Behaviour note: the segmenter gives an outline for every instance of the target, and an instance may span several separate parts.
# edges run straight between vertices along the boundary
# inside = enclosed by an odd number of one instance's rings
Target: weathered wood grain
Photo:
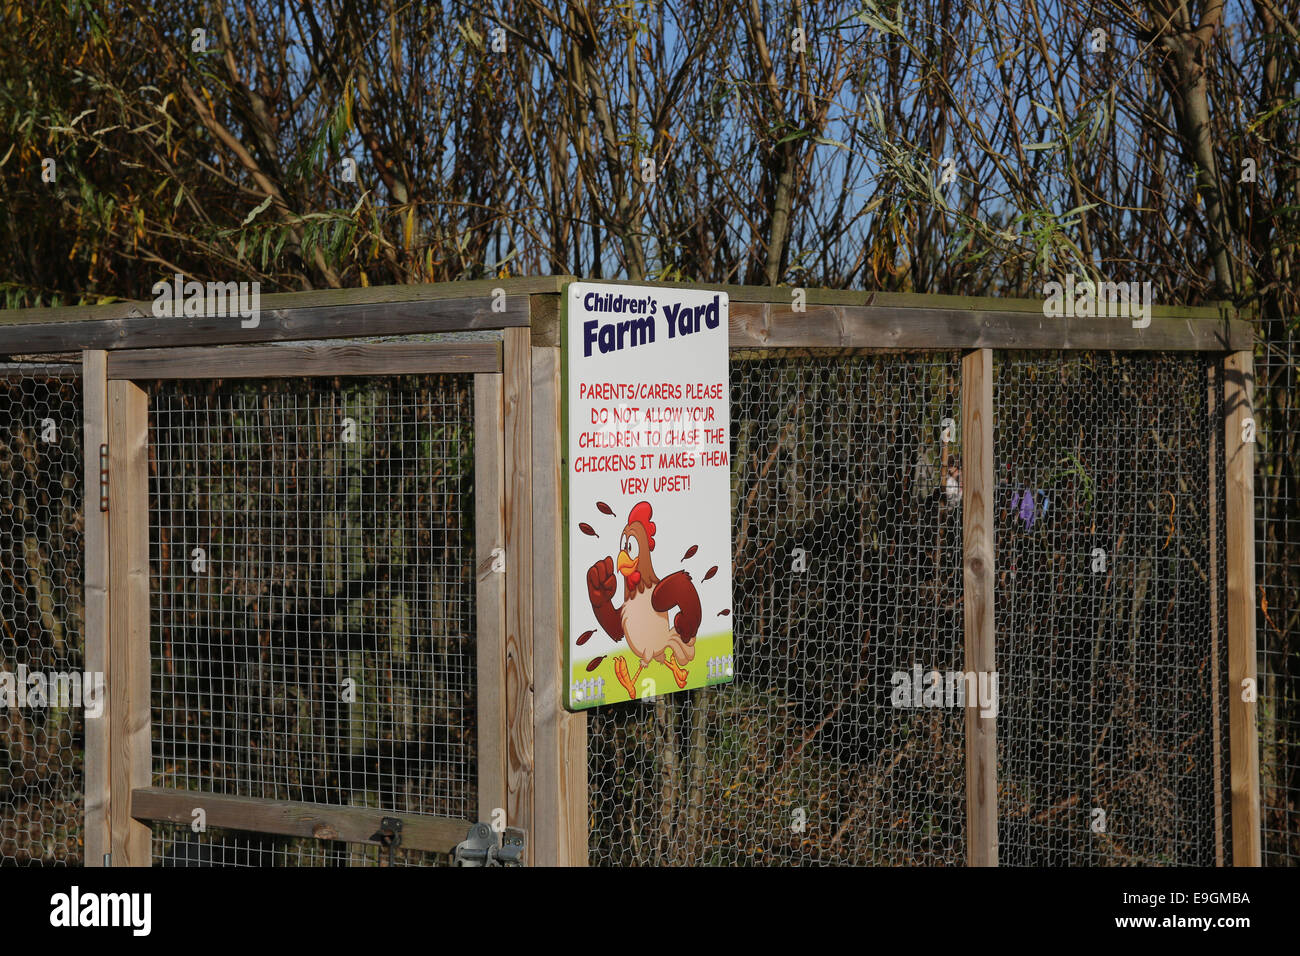
[[[302,803],[162,788],[140,788],[131,793],[135,821],[162,821],[191,826],[196,808],[203,811],[206,826],[258,833],[356,843],[372,843],[370,837],[377,832],[384,817],[396,818],[402,822],[401,843],[402,848],[449,854],[467,836],[471,821],[360,807]]]
[[[1245,686],[1254,687],[1257,693],[1254,515],[1254,443],[1243,440],[1244,424],[1253,418],[1254,374],[1252,352],[1243,349],[1225,358],[1225,505],[1227,581],[1228,670],[1231,803],[1233,864],[1237,866],[1261,866],[1260,793],[1257,713],[1256,699],[1246,700]]]
[[[537,294],[530,297],[530,327],[532,331],[532,344],[536,347],[559,347],[561,339],[559,324],[562,297],[558,295]]]
[[[263,306],[257,327],[246,328],[237,316],[159,318],[136,308],[137,315],[82,321],[0,325],[0,354],[77,349],[128,349],[300,341],[518,327],[528,325],[528,295],[517,295],[504,298],[504,311],[494,311],[494,298],[433,299],[370,304],[274,308]]]
[[[505,669],[507,740],[507,824],[525,829],[531,842],[537,838],[534,823],[534,703],[532,618],[535,599],[533,584],[531,451],[532,447],[531,350],[529,329],[507,329],[504,335],[503,377],[505,464],[505,530],[506,566]]]
[[[108,382],[109,505],[111,518],[109,594],[109,698],[112,866],[150,866],[151,829],[131,816],[131,793],[151,783],[151,701],[147,441],[147,397],[141,389],[127,381]]]
[[[965,309],[905,308],[874,306],[809,305],[803,312],[764,303],[733,302],[730,309],[730,348],[819,347],[850,347],[900,349],[1075,349],[1226,352],[1250,342],[1249,324],[1234,320],[1153,317],[1148,328],[1135,329],[1126,318],[1048,318],[1039,311],[973,311]]]
[[[502,378],[501,374],[475,374],[475,476],[476,618],[479,820],[491,822],[497,810],[506,808],[507,751],[506,730],[505,646],[504,636],[506,596],[504,486],[504,432]]]
[[[587,865],[588,817],[586,713],[570,713],[564,705],[569,683],[564,664],[567,630],[564,614],[564,599],[560,349],[535,346],[532,351],[532,392],[533,414],[532,440],[533,524],[533,671],[535,687],[535,865],[580,866]]]
[[[558,293],[569,276],[540,276],[501,278],[419,284],[406,284],[265,294],[260,297],[260,305],[263,311],[318,308],[345,309],[366,305],[388,305],[491,297],[499,289],[508,297],[523,297],[533,294]],[[30,308],[0,311],[0,325],[23,325],[50,322],[62,323],[126,318],[134,314],[150,315],[152,308],[152,300],[138,300],[96,305]]]
[[[278,345],[124,350],[110,353],[107,362],[109,379],[197,379],[335,375],[343,376],[499,372],[501,368],[501,343],[498,342],[429,344],[394,343],[323,345]]]
[[[962,360],[962,485],[965,672],[992,673],[996,668],[994,617],[995,564],[993,366],[991,349],[979,349],[964,354]],[[969,866],[996,866],[998,862],[996,717],[983,715],[967,700],[966,713],[967,845]]]
[[[1209,632],[1211,680],[1212,773],[1214,800],[1215,866],[1225,865],[1224,838],[1224,816],[1222,778],[1221,682],[1223,677],[1219,661],[1221,644],[1218,584],[1221,572],[1218,544],[1221,523],[1217,490],[1219,469],[1217,441],[1212,438],[1208,443],[1207,478],[1210,491],[1207,510],[1209,543]],[[1215,363],[1210,363],[1207,372],[1207,417],[1218,414],[1223,385]]]
[[[1041,300],[814,289],[804,290],[808,311],[794,313],[791,288],[663,283],[620,283],[651,288],[712,288],[730,295],[733,347],[857,345],[892,348],[1091,348],[1225,351],[1249,347],[1249,325],[1229,303],[1200,307],[1153,305],[1151,327],[1136,331],[1127,319],[1061,319],[1043,317]],[[536,346],[556,345],[559,295],[568,275],[264,295],[261,301],[261,321],[256,329],[243,329],[237,317],[153,318],[151,301],[45,309],[0,310],[0,354],[94,348],[109,349],[303,340],[472,329],[495,329],[529,325],[531,309]],[[505,292],[505,312],[493,312],[495,290]]]
[[[83,354],[82,382],[83,418],[84,612],[84,669],[87,675],[100,675],[103,680],[100,717],[85,716],[84,797],[84,865],[103,867],[105,855],[111,852],[110,702],[107,698],[109,667],[109,512],[100,511],[100,448],[108,442],[108,402],[105,351],[88,351]]]

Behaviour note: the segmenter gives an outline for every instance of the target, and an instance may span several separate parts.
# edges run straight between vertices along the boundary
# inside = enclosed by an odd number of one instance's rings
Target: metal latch
[[[379,842],[383,846],[387,848],[387,865],[391,868],[394,864],[394,850],[401,843],[402,821],[396,818],[385,817],[381,819],[380,830],[370,836],[370,840]]]
[[[454,851],[454,865],[469,867],[496,866],[521,866],[526,842],[525,830],[508,826],[499,836],[487,823],[476,823],[470,827],[466,840],[459,844]]]

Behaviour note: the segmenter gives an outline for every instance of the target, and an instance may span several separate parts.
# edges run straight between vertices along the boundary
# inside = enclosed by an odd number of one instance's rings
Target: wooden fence
[[[564,710],[563,532],[559,304],[565,277],[266,295],[255,327],[221,316],[154,318],[147,303],[0,312],[0,356],[81,356],[84,380],[86,669],[108,674],[109,697],[104,719],[87,721],[85,745],[85,863],[149,866],[152,822],[190,823],[195,806],[204,807],[208,826],[365,844],[388,811],[157,788],[152,744],[147,396],[139,381],[456,373],[473,375],[477,676],[477,817],[490,821],[497,809],[528,834],[530,864],[586,865],[589,821],[587,717]],[[1225,309],[1154,308],[1148,328],[1115,318],[1046,318],[1040,302],[808,290],[805,308],[795,311],[789,289],[722,287],[730,294],[731,347],[752,354],[799,356],[806,350],[889,352],[961,350],[965,671],[996,670],[994,499],[994,352],[1036,350],[1203,353],[1223,359],[1225,525],[1232,863],[1257,866],[1260,860],[1259,780],[1256,703],[1239,690],[1256,676],[1252,444],[1241,440],[1252,409],[1251,327]],[[966,848],[971,865],[998,864],[998,764],[995,720],[969,708],[966,725]],[[465,835],[470,819],[396,813],[404,821],[403,847],[444,852]],[[107,508],[95,507],[104,449]],[[439,333],[456,333],[445,341],[410,341]]]

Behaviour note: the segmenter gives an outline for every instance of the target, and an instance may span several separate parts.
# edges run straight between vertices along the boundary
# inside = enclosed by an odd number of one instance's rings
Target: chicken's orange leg
[[[664,656],[664,663],[671,669],[679,689],[684,689],[686,685],[688,676],[688,672],[677,664],[672,655],[672,651],[667,651]]]
[[[624,657],[620,656],[614,659],[614,668],[617,679],[629,694],[629,699],[637,699],[635,681],[643,668],[644,664],[639,664],[636,675],[630,675]]]

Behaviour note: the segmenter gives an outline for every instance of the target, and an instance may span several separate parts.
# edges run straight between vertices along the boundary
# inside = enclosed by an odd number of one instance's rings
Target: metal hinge
[[[109,512],[109,482],[108,447],[107,443],[101,443],[99,450],[99,461],[100,465],[99,484],[100,499],[99,508],[101,512]]]
[[[398,818],[384,817],[381,821],[379,830],[369,838],[387,849],[387,866],[392,867],[394,863],[395,850],[401,843],[403,822]]]
[[[466,839],[454,849],[454,865],[469,867],[496,866],[521,866],[526,842],[526,832],[520,828],[506,827],[499,836],[488,823],[475,823],[470,828]]]

